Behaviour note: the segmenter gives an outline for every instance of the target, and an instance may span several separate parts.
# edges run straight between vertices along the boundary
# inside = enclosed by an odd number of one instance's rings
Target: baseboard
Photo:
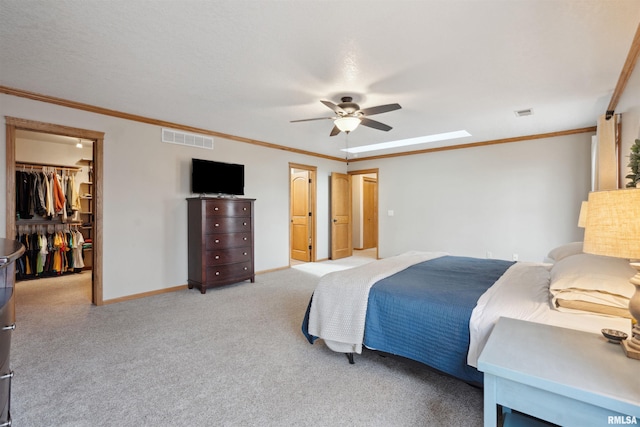
[[[188,287],[186,284],[173,287],[156,290],[117,298],[106,300],[104,300],[102,305],[104,305],[122,302],[161,294],[183,290],[188,289]]]
[[[256,275],[258,275],[273,272],[278,271],[285,270],[290,268],[290,266],[282,266],[284,267],[272,268],[274,269],[263,270],[255,272]]]
[[[106,300],[103,301],[102,305],[106,305],[116,303],[143,298],[156,295],[188,289],[188,287],[186,284],[173,287],[156,290],[122,297]],[[258,275],[278,271],[285,270],[291,268],[290,266],[286,266],[282,267],[259,271],[254,274]],[[326,261],[329,259],[321,259],[316,262]]]
[[[102,305],[112,304],[132,300],[138,299],[161,294],[179,291],[184,290],[189,288],[187,284],[173,287],[135,294],[117,298],[106,300],[104,300]],[[277,268],[256,272],[256,275],[268,273],[283,270],[290,269],[289,265],[284,267]]]

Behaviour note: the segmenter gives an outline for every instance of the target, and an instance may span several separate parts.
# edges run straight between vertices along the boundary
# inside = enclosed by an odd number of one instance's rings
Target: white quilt
[[[443,256],[448,254],[441,252],[418,252],[414,251],[391,257],[350,269],[337,272],[330,273],[322,277],[314,292],[311,304],[309,316],[308,332],[312,335],[323,339],[328,347],[334,351],[348,353],[361,353],[364,336],[365,322],[369,290],[376,282],[418,263]]]
[[[602,328],[616,329],[630,333],[631,325],[630,319],[603,316],[592,314],[566,313],[555,310],[551,305],[549,264],[518,262],[511,266],[479,299],[470,319],[470,343],[467,360],[470,366],[477,367],[477,360],[495,324],[499,317],[508,317],[600,334]],[[447,255],[442,252],[408,252],[401,255],[380,260],[354,268],[328,274],[322,277],[313,295],[309,316],[308,332],[312,335],[323,339],[329,348],[337,352],[361,354],[369,290],[376,282],[405,269],[414,264]]]
[[[468,365],[477,367],[477,360],[481,353],[495,324],[500,317],[507,317],[599,334],[601,329],[608,328],[620,330],[629,333],[631,326],[630,319],[592,314],[570,313],[558,311],[553,308],[549,289],[550,275],[549,270],[552,265],[544,264],[519,262],[510,267],[501,278],[480,297],[470,319],[470,343],[467,360]]]

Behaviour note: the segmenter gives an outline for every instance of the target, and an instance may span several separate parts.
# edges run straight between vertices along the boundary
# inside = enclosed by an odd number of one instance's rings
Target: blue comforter
[[[413,265],[376,283],[370,290],[365,323],[364,345],[369,348],[415,360],[470,383],[483,384],[483,375],[473,367],[467,365],[467,354],[470,342],[469,323],[472,312],[480,296],[500,278],[514,262],[451,256],[445,256]],[[307,331],[310,302],[303,321],[302,331],[312,345],[317,338]]]
[[[466,362],[469,343],[469,323],[472,312],[479,298],[514,263],[509,261],[450,256],[445,256],[417,264],[378,282],[372,287],[369,294],[365,327],[364,345],[369,348],[413,359],[469,382],[479,384],[483,383],[483,375],[473,367],[468,366]]]

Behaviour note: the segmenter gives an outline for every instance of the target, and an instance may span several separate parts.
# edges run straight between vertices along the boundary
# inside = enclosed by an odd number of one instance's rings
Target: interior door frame
[[[377,227],[378,221],[378,212],[377,189],[378,185],[377,180],[377,176],[375,177],[363,176],[362,181],[362,188],[363,208],[361,212],[361,220],[365,220],[365,214],[367,214],[367,210],[365,209],[366,193],[365,188],[368,188],[366,184],[368,183],[372,183],[375,190],[373,193],[373,207],[372,205],[373,217],[372,232],[373,236],[368,236],[366,224],[366,221],[361,221],[362,223],[363,234],[362,235],[363,247],[367,248],[367,245],[364,244],[367,236],[373,239],[374,244],[373,246],[377,247],[378,245]]]
[[[93,182],[94,192],[93,196],[94,210],[92,265],[92,304],[99,306],[104,304],[103,295],[103,265],[102,261],[103,255],[102,251],[103,233],[103,160],[104,132],[83,129],[6,116],[5,115],[6,130],[6,236],[11,239],[15,234],[15,200],[15,195],[16,131],[21,130],[53,134],[76,138],[93,140]]]
[[[311,227],[311,231],[310,235],[311,239],[311,243],[310,262],[316,262],[317,258],[316,252],[317,242],[316,238],[317,198],[317,167],[315,166],[289,162],[287,175],[288,177],[289,199],[289,213],[292,201],[291,186],[290,187],[292,169],[299,169],[308,171],[311,182],[309,190],[310,198]],[[289,227],[289,247],[288,252],[289,262],[289,266],[291,266],[291,227]]]
[[[378,202],[378,211],[375,217],[376,225],[375,223],[376,237],[376,259],[379,259],[380,242],[379,237],[379,209],[380,211],[379,202],[379,194],[380,176],[378,168],[373,168],[371,169],[366,169],[360,170],[348,171],[347,174],[352,176],[355,175],[360,175],[375,174],[377,182],[376,188],[376,192],[375,197]]]

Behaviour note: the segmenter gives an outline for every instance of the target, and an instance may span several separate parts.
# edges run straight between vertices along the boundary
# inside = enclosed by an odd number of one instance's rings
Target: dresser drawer
[[[251,233],[230,233],[226,234],[215,234],[207,235],[205,241],[205,250],[224,249],[229,248],[251,246]]]
[[[0,330],[0,373],[4,367],[6,371],[9,366],[10,354],[10,350],[12,334],[11,330]]]
[[[215,217],[206,222],[204,234],[221,233],[251,232],[251,219],[243,217]]]
[[[0,368],[9,360],[12,332],[15,327],[15,308],[13,287],[8,288],[0,288],[0,300],[1,304],[0,313]]]
[[[251,209],[252,203],[248,201],[243,201],[215,200],[207,200],[205,209],[206,211],[206,217],[221,216],[242,216],[251,217]]]
[[[237,279],[238,281],[245,280],[253,275],[252,268],[252,263],[250,261],[234,264],[228,264],[217,266],[211,266],[206,268],[207,276],[206,284],[215,284],[218,282],[222,282],[229,283],[230,280]]]
[[[12,376],[13,376],[12,372],[8,371],[9,372],[0,372],[0,425],[4,425],[6,423],[10,420],[10,397]]]
[[[14,296],[13,287],[6,287],[4,288],[0,288],[0,327],[10,325],[15,323],[15,304],[13,300]]]
[[[212,266],[217,265],[251,261],[252,255],[251,247],[249,246],[235,248],[207,251],[205,260],[206,264]]]

